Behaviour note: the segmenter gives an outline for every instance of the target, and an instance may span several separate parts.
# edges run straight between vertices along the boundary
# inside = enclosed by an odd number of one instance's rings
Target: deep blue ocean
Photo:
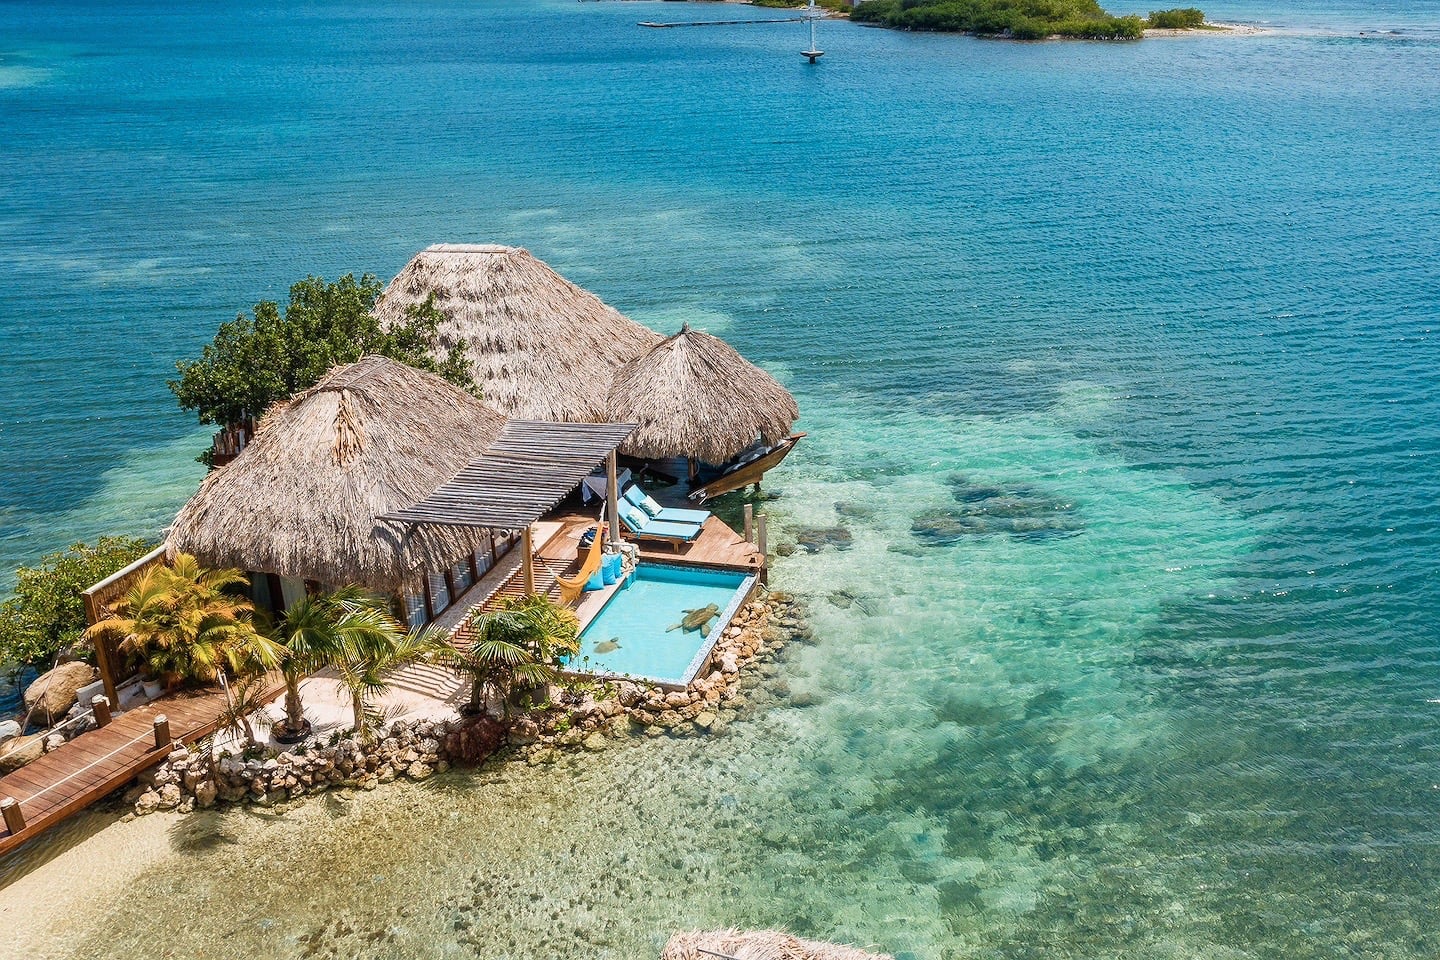
[[[1440,954],[1440,576],[1440,2],[1228,2],[1205,11],[1268,33],[1103,43],[1019,44],[821,24],[822,63],[805,64],[803,24],[647,31],[636,21],[782,16],[745,7],[634,2],[207,3],[4,0],[0,29],[0,569],[106,531],[158,533],[195,487],[206,432],[175,407],[164,381],[222,322],[308,273],[390,275],[433,241],[523,245],[636,320],[668,332],[685,321],[723,336],[796,392],[811,439],[767,483],[775,543],[840,524],[851,538],[778,561],[776,584],[806,595],[820,642],[784,665],[784,695],[709,741],[646,741],[578,763],[363,799],[349,820],[301,817],[292,835],[243,821],[225,846],[183,845],[149,879],[169,900],[97,900],[100,918],[55,943],[55,956],[121,956],[163,936],[185,955],[287,956],[316,941],[369,956],[644,957],[682,926],[778,926],[919,958],[1420,958]],[[296,904],[294,880],[318,869],[326,876]]]

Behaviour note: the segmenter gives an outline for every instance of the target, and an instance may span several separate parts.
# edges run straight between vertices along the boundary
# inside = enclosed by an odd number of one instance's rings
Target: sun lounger
[[[632,485],[625,489],[623,495],[624,499],[642,511],[649,517],[658,521],[682,523],[704,524],[712,515],[709,511],[667,507],[663,507],[636,485]]]
[[[680,544],[688,544],[698,538],[702,529],[702,524],[658,520],[652,518],[641,509],[622,499],[619,509],[620,518],[627,530],[637,539],[646,539],[670,542],[677,550]]]

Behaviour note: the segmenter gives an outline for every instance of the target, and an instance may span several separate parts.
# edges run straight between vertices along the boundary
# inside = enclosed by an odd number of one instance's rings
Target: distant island
[[[1096,0],[865,0],[851,10],[843,0],[819,0],[820,5],[836,13],[848,13],[852,20],[897,29],[959,33],[1019,40],[1040,40],[1055,37],[1083,39],[1123,40],[1141,39],[1147,29],[1185,30],[1206,28],[1205,14],[1197,8],[1181,8],[1151,12],[1146,19],[1137,15],[1115,16],[1105,11]],[[752,0],[759,6],[799,6],[804,0]]]

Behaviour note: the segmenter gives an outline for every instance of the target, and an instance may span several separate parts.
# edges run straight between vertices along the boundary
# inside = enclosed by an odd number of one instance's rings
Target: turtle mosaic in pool
[[[690,681],[707,660],[713,644],[751,590],[755,577],[715,569],[641,563],[581,634],[581,650],[570,666],[578,672],[641,678],[665,684],[683,685]]]

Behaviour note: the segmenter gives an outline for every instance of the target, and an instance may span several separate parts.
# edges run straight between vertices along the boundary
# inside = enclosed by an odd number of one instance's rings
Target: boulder
[[[150,790],[148,790],[135,801],[135,814],[142,816],[147,815],[155,812],[160,806],[161,799],[159,794]]]
[[[41,675],[26,688],[23,698],[26,711],[34,711],[35,716],[48,724],[58,721],[78,702],[78,692],[96,679],[96,671],[89,665],[79,660],[61,664]]]
[[[16,737],[0,745],[0,773],[8,773],[18,769],[42,756],[44,752],[44,739],[38,735]]]
[[[582,746],[586,751],[597,752],[604,750],[607,745],[607,739],[604,734],[597,731],[588,735],[582,742]]]
[[[417,761],[412,763],[405,769],[406,776],[412,780],[417,781],[422,781],[429,778],[434,772],[431,767],[423,763]]]
[[[194,789],[194,797],[196,805],[203,809],[214,805],[218,794],[218,790],[214,782],[207,780],[197,783]]]
[[[22,726],[17,722],[13,720],[8,720],[4,721],[0,721],[0,743],[19,737],[23,732]]]
[[[182,794],[179,785],[175,783],[170,783],[161,787],[159,793],[159,808],[163,810],[170,810],[178,806],[182,798]]]

